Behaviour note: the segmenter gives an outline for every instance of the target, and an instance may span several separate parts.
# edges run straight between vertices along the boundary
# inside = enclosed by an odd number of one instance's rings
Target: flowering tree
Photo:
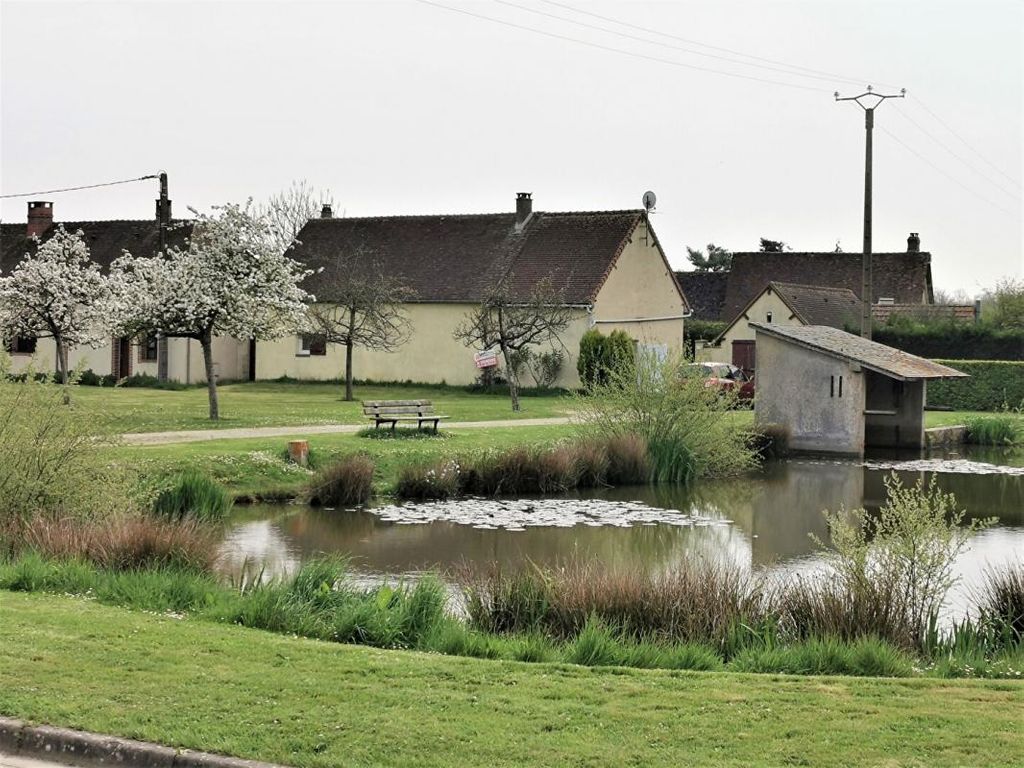
[[[110,338],[105,316],[105,306],[109,293],[109,282],[92,259],[81,230],[70,234],[60,225],[54,234],[30,253],[5,277],[0,277],[0,338],[9,339],[18,337],[53,338],[57,349],[57,368],[62,383],[67,383],[69,374],[68,355],[70,348],[86,345],[98,346]]]
[[[127,336],[148,333],[198,340],[202,348],[209,393],[209,419],[219,419],[216,379],[214,374],[212,346],[215,335],[244,339],[270,339],[294,332],[303,325],[307,302],[313,299],[298,284],[310,273],[282,254],[267,218],[252,213],[250,204],[214,207],[212,215],[198,214],[187,248],[171,247],[167,253],[148,258],[136,258],[127,253],[112,265],[114,299],[111,303],[111,316],[116,327]]]

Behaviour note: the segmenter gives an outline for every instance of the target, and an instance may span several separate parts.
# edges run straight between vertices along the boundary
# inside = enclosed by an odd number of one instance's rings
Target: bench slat
[[[432,405],[432,400],[386,400],[382,401],[362,401],[363,407],[385,407],[408,406],[427,406]]]

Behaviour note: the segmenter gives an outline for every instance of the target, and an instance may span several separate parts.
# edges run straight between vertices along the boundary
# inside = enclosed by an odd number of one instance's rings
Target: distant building
[[[775,425],[786,434],[790,450],[861,456],[867,448],[918,448],[924,446],[924,412],[928,379],[963,378],[965,373],[832,327],[815,325],[807,326],[754,322],[758,354],[757,395],[755,401],[755,421],[760,426]]]
[[[92,259],[105,271],[126,250],[136,256],[151,256],[159,252],[162,235],[167,245],[183,245],[191,234],[192,222],[172,219],[169,200],[165,214],[158,209],[156,218],[144,220],[55,221],[53,203],[46,201],[28,202],[27,223],[3,223],[0,227],[0,275],[9,274],[24,257],[38,247],[35,238],[44,243],[61,224],[70,234],[81,230]],[[119,380],[137,373],[186,382],[200,382],[206,380],[201,351],[197,342],[180,339],[144,338],[114,338],[98,348],[82,347],[69,350],[69,364],[72,369],[80,366],[102,376],[113,375]],[[14,371],[22,370],[32,361],[39,371],[56,370],[56,345],[51,338],[32,339],[20,338],[1,340],[12,359]],[[239,342],[229,339],[215,339],[215,369],[221,378],[245,378],[247,357]]]
[[[557,213],[533,211],[530,193],[518,194],[515,213],[333,218],[327,210],[324,217],[307,222],[289,255],[315,272],[303,285],[318,301],[330,303],[332,286],[340,268],[378,270],[413,289],[416,297],[405,305],[412,329],[411,339],[393,352],[355,348],[353,366],[357,377],[380,381],[406,380],[469,385],[479,376],[473,352],[452,334],[459,324],[483,299],[488,289],[504,279],[525,297],[541,279],[549,279],[576,316],[561,338],[566,357],[557,386],[577,386],[576,362],[581,334],[594,327],[605,333],[622,329],[639,346],[664,354],[681,349],[687,304],[644,210]],[[256,344],[255,369],[258,378],[330,379],[338,377],[344,367],[344,349],[318,343],[316,339],[297,335]]]
[[[691,308],[693,320],[702,321],[720,321],[722,309],[724,305],[729,274],[728,272],[676,271],[675,276],[681,287]]]

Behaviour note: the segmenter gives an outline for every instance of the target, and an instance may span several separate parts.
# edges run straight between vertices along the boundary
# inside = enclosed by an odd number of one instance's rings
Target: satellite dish
[[[655,193],[649,190],[644,193],[642,200],[645,210],[650,211],[654,209],[657,199]]]

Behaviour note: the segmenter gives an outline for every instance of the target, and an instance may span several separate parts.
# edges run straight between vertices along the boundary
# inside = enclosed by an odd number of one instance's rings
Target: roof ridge
[[[515,217],[515,211],[503,212],[403,214],[393,214],[362,216],[345,216],[325,218],[313,217],[307,223],[326,222],[353,221],[415,220],[420,219],[445,218],[457,218],[462,219],[496,217]],[[622,214],[640,215],[645,212],[641,209],[614,209],[616,210],[568,211],[533,211],[532,218],[548,216],[624,215]]]
[[[794,283],[786,281],[770,281],[770,284],[778,286],[807,289],[839,293],[848,293],[856,297],[852,290],[846,287],[830,286],[826,286],[807,283]]]

